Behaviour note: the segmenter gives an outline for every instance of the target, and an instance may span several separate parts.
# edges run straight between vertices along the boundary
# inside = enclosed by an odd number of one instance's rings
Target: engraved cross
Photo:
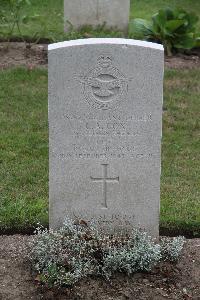
[[[107,175],[108,174],[107,170],[108,166],[108,164],[102,164],[103,168],[103,177],[97,178],[92,177],[92,176],[90,177],[93,182],[102,182],[103,184],[103,202],[102,204],[103,208],[107,208],[107,183],[112,182],[119,182],[119,177],[112,178]]]

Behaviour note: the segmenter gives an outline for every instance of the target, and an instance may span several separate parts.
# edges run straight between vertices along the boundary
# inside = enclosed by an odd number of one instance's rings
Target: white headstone
[[[70,31],[71,25],[77,30],[86,25],[89,25],[93,27],[97,27],[99,25],[105,25],[106,28],[112,28],[120,31],[127,32],[128,30],[129,17],[130,5],[130,0],[64,0],[64,13],[65,31]]]
[[[49,134],[50,168],[49,172],[50,180],[49,184],[50,196],[50,227],[55,228],[61,225],[66,216],[81,218],[87,221],[93,219],[105,225],[107,221],[112,228],[117,228],[120,224],[128,228],[129,225],[145,229],[154,236],[158,236],[159,222],[161,152],[162,109],[163,87],[163,67],[164,55],[162,46],[154,43],[122,39],[84,39],[53,44],[49,46]]]

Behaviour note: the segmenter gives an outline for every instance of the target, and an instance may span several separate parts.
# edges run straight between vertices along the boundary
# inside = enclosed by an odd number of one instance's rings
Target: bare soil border
[[[15,236],[0,236],[0,299],[5,300],[25,300],[29,299],[36,300],[42,299],[55,300],[148,300],[164,300],[168,299],[173,300],[200,300],[200,239],[187,240],[180,258],[177,264],[167,263],[163,263],[154,268],[150,273],[136,273],[129,277],[122,274],[117,274],[108,282],[101,278],[87,278],[81,281],[71,288],[53,289],[49,289],[45,286],[41,286],[38,281],[36,274],[32,273],[30,266],[27,260],[27,255],[29,251],[28,244],[33,237],[31,236],[13,235]]]
[[[0,38],[0,70],[6,69],[11,67],[24,66],[31,69],[37,67],[47,67],[48,63],[47,54],[47,40],[42,40],[42,43],[38,44],[34,44],[31,40],[26,42],[28,43],[20,42],[1,42]],[[200,68],[200,48],[196,48],[186,54],[182,54],[180,53],[174,56],[170,57],[165,57],[165,67],[172,69],[189,69]]]
[[[200,238],[200,229],[198,228],[194,229],[196,228],[189,229],[191,228],[185,229],[187,228],[175,228],[175,226],[170,228],[171,227],[166,227],[160,226],[159,232],[160,236],[167,236],[171,237],[176,236],[184,236],[189,239],[198,238]],[[36,227],[17,228],[13,227],[14,228],[1,228],[0,231],[0,235],[14,235],[18,234],[22,235],[26,235],[30,236],[30,235],[34,234]],[[48,226],[46,226],[44,227],[48,229]]]

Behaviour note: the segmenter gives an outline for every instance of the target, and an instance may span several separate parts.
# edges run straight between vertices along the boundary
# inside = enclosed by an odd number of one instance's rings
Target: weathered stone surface
[[[54,228],[60,226],[65,216],[80,217],[85,220],[93,218],[105,225],[108,220],[112,228],[117,228],[120,224],[128,228],[129,224],[145,229],[154,236],[158,236],[160,191],[160,154],[162,122],[163,64],[163,49],[161,45],[145,42],[121,39],[87,39],[53,44],[49,46],[49,88],[50,180],[49,186],[50,194],[50,226]]]
[[[66,31],[70,30],[72,24],[74,29],[79,29],[86,25],[90,25],[94,27],[105,24],[105,28],[113,28],[122,31],[127,32],[128,28],[129,17],[130,5],[130,0],[64,0],[64,15],[65,29]]]

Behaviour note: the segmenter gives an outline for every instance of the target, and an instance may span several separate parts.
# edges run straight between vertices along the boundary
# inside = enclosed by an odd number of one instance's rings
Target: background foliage
[[[152,20],[148,21],[144,19],[134,18],[136,19],[131,20],[129,34],[134,38],[142,39],[159,43],[163,44],[167,55],[172,56],[173,51],[181,49],[191,49],[198,46],[198,42],[200,38],[200,34],[196,33],[196,25],[198,21],[197,15],[193,13],[189,13],[182,9],[175,9],[165,8],[167,9],[162,9],[152,16]]]
[[[41,37],[44,38],[48,38],[54,41],[61,40],[74,37],[63,34],[63,0],[30,0],[31,5],[25,5],[22,11],[22,15],[29,16],[29,22],[22,24],[21,29],[22,34],[31,38],[37,38]],[[150,0],[131,0],[131,4],[130,19],[137,18],[142,18],[150,20],[152,15],[156,13],[159,9],[169,7],[173,8],[178,7],[184,9],[189,12],[193,12],[200,16],[200,1],[194,0]],[[119,36],[119,34],[113,32],[109,33],[102,30],[99,32],[92,32],[90,29],[89,32],[93,36]],[[1,10],[6,10],[8,15],[10,14],[9,9],[8,2],[9,0],[0,0],[0,6]],[[17,36],[19,31],[15,28],[12,35]],[[197,32],[200,32],[200,22],[198,22],[197,27]],[[4,32],[8,29],[4,28]],[[18,0],[11,0],[16,1]]]

